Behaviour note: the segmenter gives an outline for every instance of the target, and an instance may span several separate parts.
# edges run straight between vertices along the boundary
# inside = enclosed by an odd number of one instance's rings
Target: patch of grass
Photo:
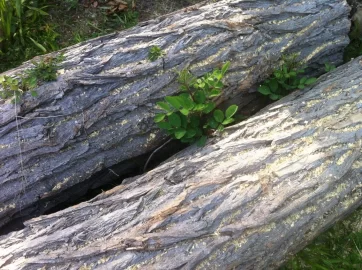
[[[362,207],[356,211],[348,218],[335,224],[332,228],[328,230],[316,238],[314,242],[301,251],[287,262],[285,266],[281,267],[280,270],[300,270],[309,269],[332,270],[358,270],[362,269]]]

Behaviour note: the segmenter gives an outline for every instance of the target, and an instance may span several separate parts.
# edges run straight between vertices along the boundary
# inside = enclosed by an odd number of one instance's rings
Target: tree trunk
[[[226,137],[210,139],[204,148],[189,147],[155,169],[141,176],[128,179],[121,185],[89,201],[51,215],[38,217],[27,222],[25,229],[0,238],[0,268],[5,269],[223,269],[275,269],[280,266],[289,252],[295,252],[332,224],[362,204],[362,57],[318,79],[317,84],[303,91],[298,91],[268,107],[249,120],[226,129]]]
[[[112,165],[131,160],[160,146],[164,135],[156,129],[152,119],[155,111],[155,101],[177,92],[176,71],[187,67],[197,76],[202,75],[229,59],[232,64],[226,78],[228,86],[219,102],[237,96],[241,97],[241,103],[247,100],[251,87],[269,74],[278,63],[282,54],[299,51],[301,61],[309,63],[312,72],[318,70],[324,62],[339,64],[342,60],[342,52],[348,41],[349,22],[348,17],[349,7],[344,0],[308,0],[300,3],[293,0],[283,1],[262,1],[227,0],[204,6],[197,5],[142,24],[132,29],[91,40],[63,50],[67,59],[63,62],[57,82],[44,84],[36,89],[39,96],[34,98],[27,94],[19,107],[7,102],[0,104],[0,227],[13,219],[30,215],[38,215],[55,205],[85,192],[89,187],[102,184],[102,178],[96,182],[87,179]],[[146,58],[152,45],[159,45],[166,55],[153,63]],[[21,67],[8,72],[8,76],[20,73],[33,65],[28,62]]]

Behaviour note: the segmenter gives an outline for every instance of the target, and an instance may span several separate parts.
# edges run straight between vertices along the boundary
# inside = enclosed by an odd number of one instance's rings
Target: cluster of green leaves
[[[149,50],[148,59],[151,61],[155,61],[159,58],[164,55],[164,53],[160,47],[156,46],[152,46]]]
[[[0,76],[0,83],[3,89],[0,92],[0,97],[3,99],[12,99],[13,102],[17,102],[20,98],[22,94],[25,91],[21,88],[20,83],[18,79],[3,75],[4,76]]]
[[[362,212],[362,207],[351,216],[348,219],[340,221],[327,231],[318,236],[314,242],[298,253],[285,264],[280,270],[298,270],[309,269],[332,270],[346,269],[351,270],[358,270],[362,269],[362,232],[361,228]]]
[[[49,15],[45,10],[48,8],[46,0],[0,0],[0,72],[4,71],[19,64],[24,61],[33,57],[39,54],[58,49],[56,41],[58,35],[52,24],[47,24],[45,18]]]
[[[58,55],[56,58],[49,57],[38,62],[33,61],[34,68],[26,71],[24,76],[20,76],[20,79],[14,78],[4,75],[0,76],[0,83],[2,87],[2,90],[0,90],[0,97],[3,99],[11,99],[13,103],[20,101],[22,94],[26,91],[30,91],[31,95],[35,97],[38,96],[34,88],[44,81],[51,81],[56,80],[57,76],[58,63],[64,59],[64,55]]]
[[[238,106],[232,105],[227,108],[225,112],[217,108],[213,99],[221,95],[224,85],[221,81],[231,62],[226,62],[221,69],[216,69],[211,73],[207,74],[201,78],[197,78],[188,71],[184,70],[180,72],[178,80],[180,87],[181,94],[176,96],[168,96],[162,101],[157,103],[158,107],[165,112],[156,115],[154,119],[159,128],[163,129],[174,138],[180,140],[185,143],[192,143],[196,142],[198,146],[203,146],[206,142],[207,136],[211,134],[215,131],[223,131],[225,126],[235,121],[233,117],[238,110]]]
[[[335,70],[337,68],[335,66],[329,63],[325,63],[325,71],[328,72]]]
[[[64,60],[64,55],[60,54],[56,57],[47,57],[38,62],[32,61],[32,64],[34,64],[34,68],[27,71],[27,78],[31,78],[33,82],[35,79],[37,83],[44,81],[46,81],[44,82],[56,80],[57,76],[58,63],[59,63]]]
[[[307,86],[313,84],[317,79],[313,77],[306,77],[302,75],[305,71],[303,66],[300,66],[296,59],[298,55],[292,54],[293,55],[284,56],[282,60],[282,65],[277,69],[273,73],[270,78],[266,80],[262,83],[258,89],[259,92],[273,100],[277,100],[285,96],[294,90],[299,89],[303,89]]]

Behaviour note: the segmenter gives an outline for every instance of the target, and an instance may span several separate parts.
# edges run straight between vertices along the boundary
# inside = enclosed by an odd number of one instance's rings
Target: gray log
[[[152,119],[155,111],[155,101],[177,92],[176,74],[173,70],[190,69],[196,76],[203,75],[228,59],[232,63],[226,79],[228,86],[219,102],[228,98],[247,95],[253,85],[266,77],[279,61],[283,53],[299,52],[301,61],[309,64],[313,73],[325,62],[339,64],[342,60],[342,52],[348,41],[349,22],[348,17],[349,7],[344,0],[267,1],[225,0],[205,6],[195,6],[142,24],[132,29],[91,40],[63,50],[66,57],[57,81],[45,84],[36,89],[39,96],[34,98],[27,94],[19,107],[7,102],[0,103],[0,226],[17,218],[40,214],[55,205],[77,196],[91,187],[103,183],[88,180],[91,176],[115,164],[129,160],[154,149],[162,143],[163,134],[156,129]],[[147,60],[149,48],[158,44],[166,53],[165,57],[154,62]],[[31,67],[31,62],[7,73],[12,76]]]
[[[362,57],[321,77],[315,85],[304,91],[299,91],[271,105],[255,116],[244,122],[226,129],[225,138],[216,137],[209,140],[205,148],[189,147],[155,169],[141,176],[128,179],[122,185],[100,195],[92,200],[53,214],[33,219],[26,223],[26,228],[0,238],[0,269],[211,269],[278,269],[290,252],[295,252],[336,221],[352,211],[362,204]]]

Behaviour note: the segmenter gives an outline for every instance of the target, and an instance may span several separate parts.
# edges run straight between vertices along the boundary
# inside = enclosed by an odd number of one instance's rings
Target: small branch
[[[146,171],[148,164],[155,153],[161,149],[167,144],[173,140],[173,138],[171,138],[163,144],[152,152],[152,153],[149,157],[143,169],[144,173]]]

